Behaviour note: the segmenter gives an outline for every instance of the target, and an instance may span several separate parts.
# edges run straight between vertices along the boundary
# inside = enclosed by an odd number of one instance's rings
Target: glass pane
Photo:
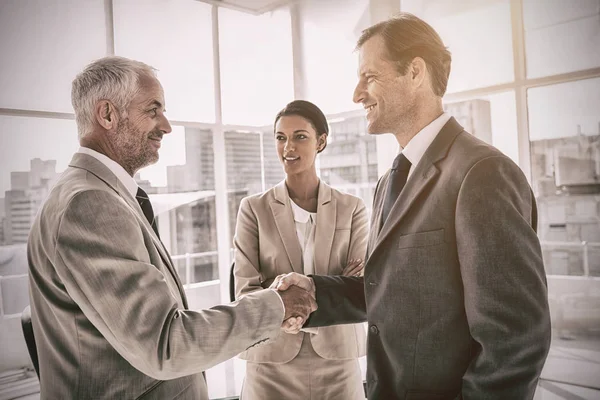
[[[376,136],[367,134],[366,125],[366,120],[363,115],[354,117],[334,119],[329,120],[330,130],[327,147],[317,157],[321,178],[335,188],[362,198],[369,212],[372,206],[373,194],[378,179],[377,172]]]
[[[238,209],[242,199],[249,195],[261,192],[264,190],[262,171],[261,143],[260,132],[236,131],[225,132],[225,140],[227,171],[227,182],[229,206],[231,243],[233,243],[233,236],[235,233],[235,228]]]
[[[285,175],[284,170],[276,150],[276,143],[274,135],[273,128],[270,128],[263,133],[263,155],[265,178],[265,190],[270,188],[276,185],[284,179],[285,179]]]
[[[219,8],[219,31],[221,66],[222,103],[223,121],[228,124],[251,125],[259,126],[270,123],[279,109],[293,99],[293,73],[290,14],[288,10],[280,10],[258,16],[249,15],[229,9]]]
[[[89,62],[106,55],[106,36],[104,0],[91,0],[83,2],[78,0],[53,1],[41,0],[3,0],[0,7],[0,48],[2,52],[0,59],[0,108],[28,109],[61,112],[73,112],[70,97],[72,80]]]
[[[600,78],[528,89],[529,128],[530,132],[532,184],[538,206],[538,229],[548,280],[550,309],[554,336],[550,353],[542,377],[548,379],[590,387],[597,387],[598,366],[594,360],[600,347],[600,279],[600,205]]]
[[[402,0],[400,9],[413,13],[422,18],[435,28],[452,54],[452,65],[448,87],[448,93],[461,91],[508,82],[514,80],[514,71],[512,41],[512,33],[509,0],[491,0],[450,2],[443,0],[434,0],[430,1],[420,0]]]
[[[516,104],[514,91],[501,93],[492,95],[483,96],[470,100],[444,104],[444,109],[448,112],[470,133],[482,140],[496,147],[509,157],[516,163],[518,163],[518,143],[516,113]]]
[[[20,321],[19,317],[7,318],[11,314],[20,314],[29,303],[27,250],[26,245],[30,229],[39,207],[61,172],[66,168],[78,146],[76,124],[71,120],[56,120],[50,119],[0,116],[0,125],[4,128],[0,133],[0,148],[0,321],[0,353],[2,357],[0,364],[0,373],[25,367],[30,367],[31,363],[23,337]]]
[[[217,259],[204,253],[216,251],[217,245],[216,217],[214,183],[214,157],[211,131],[194,128],[186,128],[179,126],[173,126],[173,133],[169,134],[163,142],[159,162],[142,170],[139,175],[138,182],[149,194],[158,219],[159,232],[164,243],[176,261],[181,281],[188,284],[218,279]],[[190,254],[186,264],[185,253]]]
[[[600,22],[600,3],[596,0],[578,0],[574,1],[552,0],[524,0],[523,7],[526,47],[527,75],[531,78],[580,70],[600,66]]]
[[[357,54],[354,50],[361,31],[369,25],[368,0],[333,0],[331,1],[310,1],[300,3],[302,23],[302,38],[305,73],[305,82],[307,89],[306,98],[316,104],[327,114],[342,112],[362,107],[352,102],[353,91],[357,83],[357,75],[358,61]]]
[[[215,118],[212,39],[211,6],[198,1],[162,0],[114,0],[114,9],[115,54],[142,61],[158,69],[158,76],[165,90],[166,108],[170,119],[184,121],[200,121],[213,122]]]

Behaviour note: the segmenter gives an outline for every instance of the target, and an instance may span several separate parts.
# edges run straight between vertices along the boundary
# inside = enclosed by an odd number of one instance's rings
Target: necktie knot
[[[394,159],[394,161],[391,169],[394,171],[401,170],[409,170],[411,166],[411,163],[402,152]]]

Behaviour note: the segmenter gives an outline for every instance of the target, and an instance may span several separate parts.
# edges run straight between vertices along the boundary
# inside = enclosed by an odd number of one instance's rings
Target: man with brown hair
[[[532,399],[550,344],[550,320],[547,297],[547,287],[540,245],[536,232],[537,212],[534,196],[526,178],[517,165],[501,152],[464,131],[455,119],[443,111],[442,100],[449,76],[451,57],[435,30],[422,20],[406,12],[364,30],[358,42],[360,66],[354,101],[365,106],[369,134],[393,133],[402,149],[390,170],[382,176],[376,186],[364,278],[288,275],[278,280],[279,290],[286,290],[292,283],[315,291],[319,309],[309,317],[308,327],[369,321],[367,382],[369,399]]]

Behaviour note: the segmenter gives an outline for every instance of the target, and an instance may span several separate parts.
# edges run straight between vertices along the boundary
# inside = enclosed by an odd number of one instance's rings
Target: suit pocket
[[[398,248],[407,248],[422,247],[433,246],[438,245],[444,243],[444,228],[436,230],[423,232],[419,232],[403,235],[398,238]]]

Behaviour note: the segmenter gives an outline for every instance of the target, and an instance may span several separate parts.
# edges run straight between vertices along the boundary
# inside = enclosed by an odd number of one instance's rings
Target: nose
[[[364,86],[361,79],[357,84],[353,93],[353,102],[358,103],[362,103],[365,98],[364,94],[365,92]]]
[[[292,141],[290,140],[286,140],[284,146],[284,153],[287,153],[291,151],[294,151],[294,147]]]
[[[159,127],[158,127],[163,134],[167,134],[172,132],[172,128],[166,116],[162,115],[162,118],[159,124]]]

